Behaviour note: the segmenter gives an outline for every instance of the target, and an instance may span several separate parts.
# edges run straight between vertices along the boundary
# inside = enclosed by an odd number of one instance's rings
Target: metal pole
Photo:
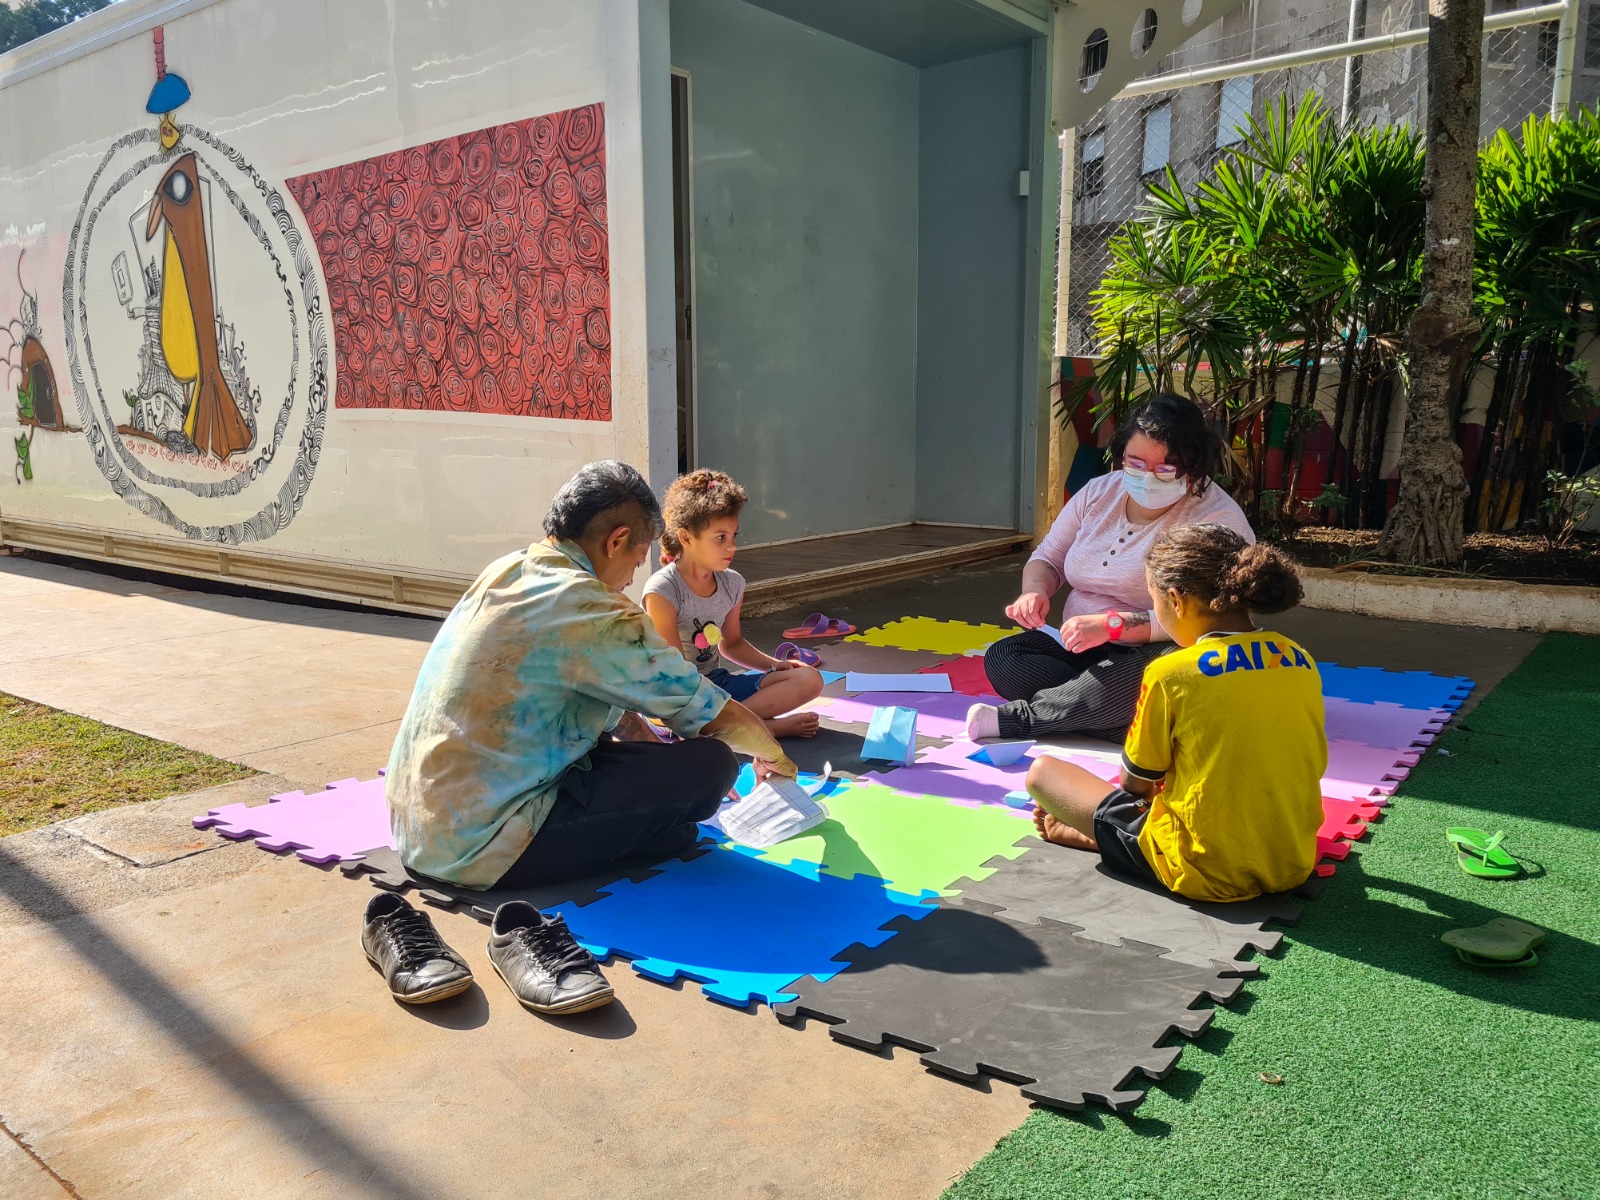
[[[1341,127],[1348,127],[1352,123],[1360,98],[1362,60],[1360,55],[1351,55],[1345,59],[1344,80],[1340,120]],[[1367,0],[1350,0],[1347,41],[1353,43],[1363,38],[1366,32]]]
[[[1560,19],[1552,90],[1551,117],[1562,117],[1569,114],[1574,71],[1579,11],[1579,0],[1567,0],[1565,10]]]
[[[1057,276],[1056,280],[1057,296],[1055,331],[1055,354],[1057,358],[1067,356],[1069,335],[1067,323],[1071,282],[1071,257],[1075,184],[1077,171],[1076,160],[1076,129],[1066,129],[1059,134],[1060,173]]]
[[[1116,99],[1155,94],[1185,87],[1341,59],[1346,57],[1394,50],[1428,43],[1429,29],[1422,27],[1336,45],[1289,52],[1266,58],[1170,72],[1133,81],[1116,94]],[[1483,28],[1486,33],[1544,23],[1562,18],[1575,10],[1575,0],[1557,0],[1533,8],[1507,11],[1486,17]]]

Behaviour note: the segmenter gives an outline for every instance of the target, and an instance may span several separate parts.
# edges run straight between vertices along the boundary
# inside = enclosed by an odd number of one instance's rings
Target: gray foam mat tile
[[[1255,974],[1260,966],[1242,958],[1249,951],[1272,953],[1281,945],[1283,933],[1262,928],[1269,921],[1293,925],[1303,913],[1303,901],[1293,894],[1276,894],[1234,903],[1206,903],[1193,901],[1108,871],[1097,854],[1039,842],[1014,859],[996,858],[983,865],[997,870],[980,882],[958,881],[953,884],[968,900],[994,906],[1005,918],[1030,924],[1047,919],[1076,925],[1084,938],[1114,944],[1125,938],[1161,948],[1166,959],[1201,967],[1217,964],[1233,973]]]
[[[1083,938],[1076,926],[1046,919],[1030,925],[1000,918],[992,908],[963,898],[942,900],[925,919],[890,921],[897,934],[876,948],[852,947],[837,956],[852,965],[825,984],[806,978],[789,987],[799,997],[775,1010],[788,1023],[810,1016],[830,1023],[834,1039],[875,1051],[890,1043],[914,1049],[928,1068],[969,1082],[988,1076],[1020,1084],[1023,1096],[1052,1107],[1076,1110],[1098,1101],[1117,1111],[1131,1111],[1144,1097],[1134,1078],[1163,1079],[1175,1065],[1182,1047],[1160,1045],[1171,1033],[1194,1038],[1211,1024],[1213,1009],[1194,1007],[1206,998],[1226,1003],[1243,983],[1211,969],[1160,957],[1160,948],[1133,942],[1112,945]]]
[[[580,880],[528,889],[495,889],[484,891],[455,886],[412,872],[402,864],[395,850],[385,848],[367,852],[365,859],[341,864],[340,872],[353,879],[366,878],[374,887],[395,892],[412,892],[429,905],[464,912],[485,923],[490,922],[499,904],[515,900],[528,901],[541,910],[564,903],[581,907],[610,895],[604,888],[625,879],[639,884],[661,872],[651,867],[636,868],[630,872],[619,871]],[[681,858],[686,861],[706,852],[716,844],[708,840],[702,842]]]

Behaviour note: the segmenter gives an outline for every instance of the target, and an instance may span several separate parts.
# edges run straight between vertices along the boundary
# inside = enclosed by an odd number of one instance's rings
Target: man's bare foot
[[[1046,841],[1064,847],[1097,852],[1098,846],[1094,839],[1061,821],[1041,808],[1035,808],[1034,823],[1039,836]]]
[[[770,734],[776,738],[798,737],[803,738],[815,737],[819,727],[819,716],[813,712],[798,712],[781,717],[767,719],[765,723]]]

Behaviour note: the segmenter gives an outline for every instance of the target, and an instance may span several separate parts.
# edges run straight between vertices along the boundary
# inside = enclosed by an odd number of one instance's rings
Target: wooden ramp
[[[1014,531],[933,524],[911,524],[881,530],[819,537],[752,548],[738,552],[734,566],[747,579],[747,605],[771,608],[776,603],[792,603],[928,574],[934,571],[1006,555],[1031,546],[1031,536]]]

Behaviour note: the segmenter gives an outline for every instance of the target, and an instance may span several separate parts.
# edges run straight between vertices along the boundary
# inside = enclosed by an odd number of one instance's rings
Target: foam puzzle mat
[[[984,650],[999,639],[1023,631],[1016,627],[1006,628],[989,624],[973,624],[957,621],[940,621],[922,617],[908,617],[846,637],[845,641],[912,651],[930,651],[946,655],[965,655]]]
[[[404,866],[393,848],[369,850],[362,858],[341,863],[340,870],[347,878],[363,879],[379,889],[412,895],[429,905],[468,914],[485,923],[491,922],[498,905],[520,899],[542,909],[558,906],[580,907],[610,896],[609,888],[622,879],[638,883],[659,873],[661,863],[626,871],[614,871],[579,880],[529,889],[497,889],[491,892],[465,888],[417,874]],[[714,844],[708,839],[681,856],[685,860],[710,852]]]
[[[600,959],[623,956],[640,975],[667,983],[683,977],[700,983],[707,997],[744,1008],[757,999],[770,1005],[794,998],[785,988],[802,975],[828,979],[844,967],[833,958],[844,944],[875,945],[892,935],[881,927],[896,917],[913,921],[929,915],[931,894],[909,895],[886,888],[881,880],[860,876],[847,880],[821,874],[815,866],[792,863],[783,868],[721,847],[692,860],[667,862],[655,876],[637,885],[627,881],[609,885],[606,899],[586,907],[557,906],[550,911],[563,915],[578,940]]]
[[[875,1051],[891,1043],[917,1050],[925,1067],[968,1082],[988,1076],[1020,1084],[1023,1096],[1057,1108],[1080,1109],[1095,1101],[1125,1112],[1143,1100],[1143,1088],[1130,1086],[1135,1078],[1163,1079],[1177,1062],[1181,1047],[1161,1044],[1173,1033],[1193,1038],[1209,1026],[1215,1011],[1198,1006],[1204,1001],[1226,1002],[1238,992],[1242,980],[1223,976],[1214,966],[1198,966],[1161,957],[1160,948],[1130,941],[1113,944],[1082,938],[1077,927],[1045,918],[1034,925],[1008,921],[964,897],[944,901],[924,920],[902,923],[895,936],[875,946],[850,947],[842,954],[850,966],[827,982],[804,979],[793,985],[798,997],[777,1010],[782,1018],[815,1017],[829,1022],[834,1039]]]
[[[973,698],[973,702],[989,702],[988,698],[994,689],[986,673],[985,662],[982,654],[973,654],[956,658],[936,666],[922,668],[923,672],[945,674],[950,677],[953,690]]]
[[[303,861],[318,864],[361,858],[365,852],[377,848],[394,848],[383,791],[382,777],[365,781],[347,779],[328,784],[323,792],[311,794],[299,791],[273,795],[265,805],[251,806],[239,803],[212,809],[192,821],[196,828],[211,828],[224,837],[237,840],[253,838],[259,848],[276,852],[294,850]]]
[[[1235,905],[1197,905],[1109,874],[1094,856],[1049,845],[1034,836],[1022,782],[1032,758],[1052,753],[1111,780],[1118,774],[1117,748],[1108,744],[1036,745],[1006,768],[975,760],[964,732],[967,706],[994,700],[981,692],[841,695],[836,681],[813,706],[824,724],[819,737],[784,743],[804,770],[834,769],[826,823],[764,851],[707,840],[680,858],[557,886],[504,893],[459,888],[407,872],[393,849],[381,779],[339,781],[318,793],[289,792],[259,806],[228,805],[195,817],[195,825],[316,863],[341,862],[344,874],[487,922],[500,902],[519,898],[564,915],[580,942],[654,981],[693,981],[708,998],[740,1007],[764,1002],[785,1020],[825,1019],[837,1041],[871,1048],[890,1043],[913,1047],[929,1068],[957,1078],[1010,1080],[1039,1103],[1070,1109],[1096,1102],[1126,1111],[1177,1062],[1183,1036],[1195,1036],[1251,974],[1358,839],[1372,835],[1397,787],[1471,691],[1468,679],[1322,664],[1330,751],[1317,872],[1296,892]],[[829,668],[879,672],[946,671],[958,689],[980,687],[983,647],[1009,632],[999,627],[911,618],[818,648]],[[919,710],[917,752],[913,764],[896,767],[860,759],[864,728],[873,708],[887,703]]]
[[[971,882],[989,877],[1001,860],[1018,858],[1030,844],[1040,844],[1029,825],[1000,810],[956,807],[934,797],[911,795],[867,783],[847,783],[823,799],[831,818],[807,833],[764,849],[732,848],[775,865],[800,864],[846,880],[861,876],[878,879],[890,888],[903,893],[949,893],[958,878]]]

